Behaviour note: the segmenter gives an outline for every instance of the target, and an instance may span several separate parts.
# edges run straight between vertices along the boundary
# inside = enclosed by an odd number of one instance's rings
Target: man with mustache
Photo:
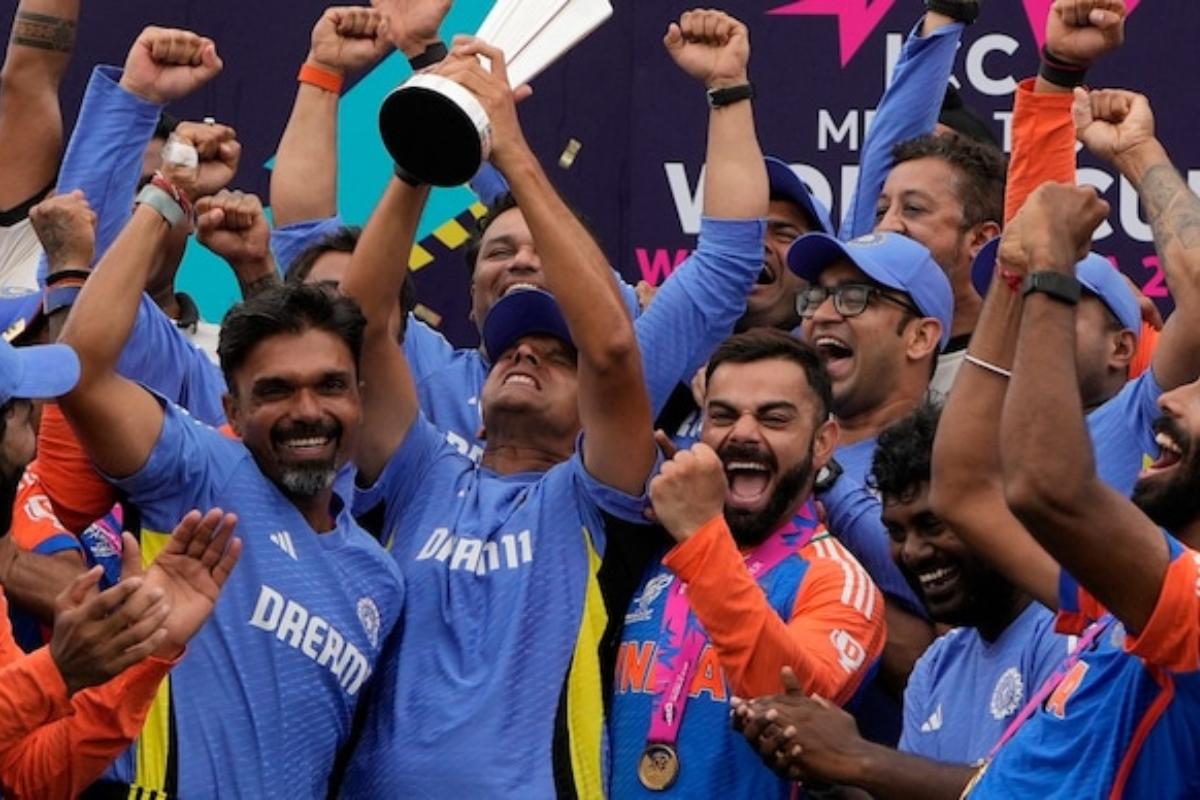
[[[271,290],[230,311],[222,327],[219,350],[228,389],[222,400],[235,440],[192,418],[184,410],[115,372],[138,313],[141,290],[159,250],[190,215],[197,189],[194,159],[168,160],[141,194],[132,217],[81,290],[60,337],[78,352],[82,377],[59,404],[95,465],[139,508],[145,530],[168,530],[186,509],[216,504],[239,515],[244,546],[241,562],[211,620],[191,643],[141,738],[109,771],[103,790],[158,792],[173,796],[320,796],[326,794],[337,754],[348,739],[357,704],[402,610],[404,585],[395,564],[351,518],[348,500],[334,492],[333,480],[355,446],[362,417],[358,366],[364,321],[355,304],[320,286],[287,286]],[[144,549],[151,550],[158,538],[145,533]],[[214,711],[212,697],[225,698]]]
[[[617,669],[612,719],[614,797],[706,797],[789,797],[790,786],[770,773],[727,726],[730,698],[778,690],[780,668],[791,667],[806,689],[845,703],[851,699],[876,662],[884,639],[882,597],[860,565],[820,526],[811,498],[814,477],[836,448],[838,425],[830,416],[831,395],[828,377],[811,347],[782,332],[761,328],[734,336],[719,347],[707,366],[703,442],[676,454],[649,486],[655,514],[677,543],[647,572],[626,618]]]

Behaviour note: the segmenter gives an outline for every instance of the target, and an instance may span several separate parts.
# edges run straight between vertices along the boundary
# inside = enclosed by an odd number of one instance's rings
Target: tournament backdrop
[[[692,5],[680,0],[614,0],[614,18],[534,82],[535,95],[520,108],[528,138],[568,200],[591,219],[612,262],[630,279],[661,282],[694,244],[701,206],[700,185],[707,109],[702,89],[674,67],[660,44],[667,23]],[[757,125],[764,151],[793,162],[823,199],[839,209],[854,183],[862,139],[907,32],[922,11],[921,0],[728,0],[724,7],[750,25]],[[128,46],[145,24],[185,27],[214,38],[226,65],[222,76],[171,111],[191,120],[210,115],[236,128],[245,150],[236,186],[266,198],[271,160],[294,98],[296,72],[307,51],[310,28],[325,4],[316,0],[171,0],[122,0],[118,4],[83,0],[78,45],[62,98],[70,126],[91,66],[96,63],[121,64]],[[1091,85],[1130,88],[1147,93],[1157,113],[1159,134],[1193,187],[1200,189],[1200,145],[1195,132],[1200,109],[1195,80],[1200,73],[1200,5],[1188,0],[1126,0],[1133,8],[1126,47],[1090,73]],[[966,101],[985,115],[1005,145],[1014,81],[1035,72],[1039,39],[1051,0],[984,0],[984,14],[965,36],[953,73]],[[341,107],[339,208],[347,221],[363,223],[392,171],[375,126],[380,100],[409,70],[402,57],[394,54],[347,89]],[[474,328],[466,321],[466,275],[460,252],[474,199],[466,189],[436,191],[420,228],[420,244],[411,259],[422,303],[440,316],[442,329],[458,344],[475,343]],[[1080,179],[1100,187],[1113,210],[1096,243],[1161,304],[1170,302],[1153,250],[1152,236],[1131,186],[1085,154]],[[181,276],[181,287],[198,298],[205,317],[216,321],[238,296],[235,282],[221,262],[193,243]],[[457,0],[443,33],[475,31],[492,0]],[[569,170],[557,166],[560,155],[572,138],[583,145]],[[15,2],[7,0],[1,13],[5,38]]]

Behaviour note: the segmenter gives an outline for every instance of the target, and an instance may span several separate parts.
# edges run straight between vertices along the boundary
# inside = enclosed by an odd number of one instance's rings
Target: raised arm
[[[222,190],[215,195],[201,198],[196,204],[196,232],[198,241],[229,264],[237,280],[244,300],[280,283],[280,277],[270,246],[270,231],[261,202],[257,196],[237,191]]]
[[[939,422],[933,452],[931,502],[936,514],[965,542],[1010,581],[1050,609],[1057,609],[1060,568],[1009,509],[1005,499],[1000,454],[1000,420],[1009,381],[1003,373],[1012,369],[1023,303],[1022,296],[1001,277],[995,276],[985,299],[980,318],[969,344],[967,360],[957,376]],[[1005,265],[1007,275],[1020,277],[1027,270],[1020,244],[1020,221],[1006,229],[998,260]]]
[[[503,53],[479,40],[459,38],[441,73],[457,81],[479,98],[491,119],[493,140],[491,160],[508,182],[534,240],[546,276],[547,288],[553,293],[568,324],[578,355],[578,392],[580,417],[585,435],[582,455],[587,469],[600,482],[633,495],[641,495],[655,458],[651,414],[633,327],[608,262],[591,235],[559,197],[524,138],[516,114],[515,93],[508,83]],[[490,61],[491,72],[479,65],[478,54]],[[735,33],[728,24],[716,35],[728,37]]]
[[[1013,373],[1001,421],[1001,455],[1007,500],[1016,515],[1062,567],[1123,622],[1132,635],[1140,632],[1158,600],[1169,558],[1167,544],[1157,527],[1125,497],[1108,487],[1098,478],[1079,393],[1075,359],[1075,305],[1036,291],[1025,300]],[[1032,195],[1013,224],[1020,224],[1022,246],[1027,263],[1073,280],[1075,264],[1090,244],[1092,233],[1110,210],[1092,189],[1046,184]]]
[[[927,11],[906,40],[889,85],[883,95],[863,146],[858,180],[841,227],[841,237],[847,240],[874,230],[877,202],[887,176],[893,165],[892,150],[896,144],[934,131],[963,30],[964,24],[942,13]]]
[[[94,273],[85,283],[62,330],[60,341],[73,347],[81,360],[81,377],[75,389],[60,399],[60,406],[98,469],[114,478],[131,475],[143,466],[157,441],[163,421],[163,408],[151,394],[115,371],[135,322],[145,282],[173,225],[184,224],[198,170],[164,163],[165,175],[151,202],[140,202],[126,227],[101,259]],[[195,41],[196,52],[182,56],[184,65],[194,58],[199,63],[212,65],[216,57],[212,43],[206,40]]]
[[[293,109],[280,142],[271,176],[270,190],[273,214],[276,226],[335,216],[337,207],[337,118],[341,84],[347,78],[377,61],[390,46],[379,10],[364,7],[346,6],[326,9],[312,30],[310,51],[301,69],[300,80]]]
[[[1081,88],[1076,95],[1074,112],[1079,138],[1093,154],[1114,164],[1137,189],[1154,231],[1155,245],[1176,306],[1161,334],[1152,362],[1154,378],[1165,391],[1200,377],[1200,328],[1195,323],[1200,317],[1200,241],[1194,233],[1200,221],[1200,199],[1192,191],[1171,162],[1166,150],[1155,136],[1153,115],[1146,97],[1132,92],[1113,90],[1085,92]]]
[[[57,172],[63,141],[63,126],[58,90],[74,45],[79,0],[22,0],[17,6],[0,80],[0,210],[8,210],[31,199],[51,185]]]

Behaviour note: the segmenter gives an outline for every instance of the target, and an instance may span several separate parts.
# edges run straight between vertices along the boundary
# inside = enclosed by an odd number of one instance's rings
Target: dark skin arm
[[[56,597],[83,571],[84,565],[79,555],[73,552],[44,556],[21,550],[9,535],[0,538],[0,583],[11,602],[47,624],[54,619]]]
[[[902,753],[861,739],[851,715],[822,698],[805,696],[796,677],[789,668],[784,668],[782,675],[786,693],[745,701],[735,701],[731,720],[733,727],[744,735],[768,765],[783,777],[811,784],[821,783],[856,787],[881,800],[957,800],[977,771],[972,767],[941,763]],[[841,797],[861,797],[860,792],[842,791]]]
[[[1156,605],[1168,564],[1168,548],[1157,526],[1124,497],[1104,484],[1098,477],[1078,389],[1075,360],[1075,307],[1037,292],[1026,299],[1012,377],[1001,420],[1001,455],[1007,500],[1013,511],[1053,558],[1126,625],[1131,635],[1141,631]],[[1090,244],[1092,232],[1106,218],[1109,208],[1092,190],[1048,183],[1033,193],[1017,217],[1028,264],[1072,276],[1075,263]]]
[[[0,210],[7,210],[27,200],[52,183],[57,170],[62,148],[63,126],[58,94],[59,86],[73,50],[79,0],[23,0],[18,5],[0,79]]]

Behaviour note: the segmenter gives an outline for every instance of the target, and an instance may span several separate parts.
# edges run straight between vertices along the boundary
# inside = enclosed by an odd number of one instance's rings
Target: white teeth
[[[923,573],[918,576],[922,585],[929,585],[938,582],[954,574],[954,568],[942,568],[931,572]]]
[[[763,464],[755,462],[738,461],[732,462],[726,465],[726,471],[742,470],[767,472],[768,468]]]
[[[511,285],[504,290],[503,295],[504,297],[515,290],[538,290],[542,287],[526,282],[519,282]]]
[[[1182,450],[1178,444],[1169,436],[1163,432],[1158,432],[1155,437],[1155,441],[1161,448],[1177,455],[1182,455]]]
[[[846,343],[839,339],[829,336],[821,336],[816,338],[815,343],[816,346],[831,346],[841,348],[847,350],[851,349]]]
[[[327,437],[311,437],[309,438],[288,440],[284,443],[289,447],[296,448],[323,446],[331,440]]]
[[[506,377],[502,385],[507,385],[511,383],[517,383],[533,387],[536,387],[536,382],[529,376],[517,373],[515,373]]]

